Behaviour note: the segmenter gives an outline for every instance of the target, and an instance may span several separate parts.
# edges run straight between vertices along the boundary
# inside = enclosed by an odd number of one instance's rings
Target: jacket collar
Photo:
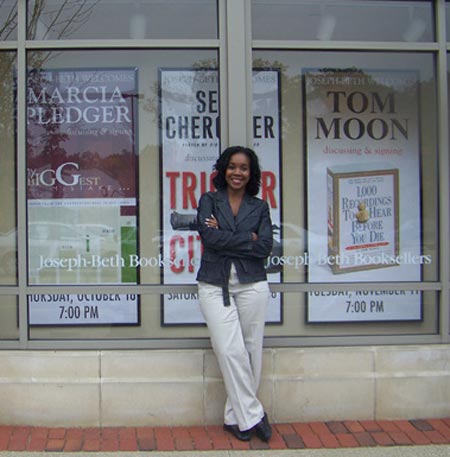
[[[246,193],[242,201],[236,218],[233,216],[230,205],[228,200],[228,196],[226,190],[217,190],[217,209],[222,215],[232,229],[233,229],[255,209],[254,201],[255,202],[253,197]]]

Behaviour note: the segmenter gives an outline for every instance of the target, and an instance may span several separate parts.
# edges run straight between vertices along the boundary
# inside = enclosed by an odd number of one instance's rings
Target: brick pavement
[[[450,444],[450,418],[446,419],[430,419],[387,421],[340,421],[273,424],[273,436],[269,443],[264,443],[254,436],[249,443],[239,441],[223,430],[221,426],[169,427],[115,427],[93,428],[54,428],[23,426],[0,426],[0,451],[68,452],[83,451],[96,452],[159,451],[273,449],[279,450],[313,448],[318,449],[421,445],[434,444]]]

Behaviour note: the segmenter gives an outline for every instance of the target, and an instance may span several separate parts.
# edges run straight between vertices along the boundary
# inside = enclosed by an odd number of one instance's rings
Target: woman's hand
[[[258,235],[254,232],[252,232],[252,241],[257,241],[258,239]]]
[[[215,215],[211,215],[210,218],[206,218],[205,221],[205,225],[208,227],[217,229],[219,228],[217,219],[213,216]]]

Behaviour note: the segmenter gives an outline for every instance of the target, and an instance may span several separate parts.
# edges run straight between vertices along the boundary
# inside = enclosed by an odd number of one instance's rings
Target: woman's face
[[[225,180],[229,189],[236,191],[245,191],[246,186],[250,179],[250,160],[245,153],[238,152],[231,156],[227,167],[225,171]]]

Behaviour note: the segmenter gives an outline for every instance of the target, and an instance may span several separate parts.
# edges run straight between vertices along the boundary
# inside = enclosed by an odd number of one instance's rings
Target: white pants
[[[269,296],[269,288],[266,281],[244,284],[239,283],[234,266],[232,264],[229,283],[230,306],[224,306],[222,288],[199,281],[199,300],[201,311],[208,326],[211,337],[211,342],[221,370],[227,395],[224,416],[224,423],[230,425],[237,424],[240,430],[248,430],[259,422],[264,415],[264,408],[256,396],[261,375],[262,359],[262,349],[266,309]]]

